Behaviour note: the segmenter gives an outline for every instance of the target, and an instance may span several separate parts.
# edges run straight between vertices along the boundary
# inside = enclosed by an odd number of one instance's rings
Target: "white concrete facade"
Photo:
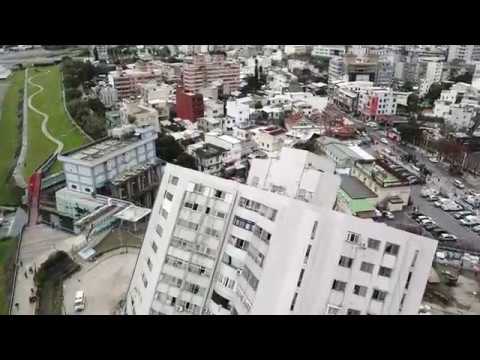
[[[342,314],[416,314],[422,298],[436,247],[436,241],[389,227],[385,225],[335,212],[332,208],[340,181],[335,175],[311,169],[321,174],[312,184],[323,196],[316,203],[295,199],[284,194],[226,180],[168,164],[166,168],[127,296],[126,314],[324,314],[336,312]]]
[[[239,99],[231,100],[227,101],[226,107],[227,115],[234,119],[234,123],[236,127],[243,128],[247,127],[251,125],[250,114],[250,107],[249,103],[250,99],[248,98]]]
[[[448,62],[455,60],[459,60],[463,61],[468,64],[474,63],[475,62],[480,61],[480,45],[449,45],[448,54],[448,59],[447,57]]]
[[[140,103],[132,102],[128,102],[124,101],[121,105],[119,110],[122,123],[125,125],[131,124],[133,119],[133,124],[138,127],[147,126],[152,126],[156,132],[160,132],[159,113],[155,108],[147,106],[141,105]]]
[[[117,103],[118,99],[118,94],[116,89],[114,88],[109,84],[109,85],[102,87],[99,91],[98,95],[100,100],[106,108],[110,108],[114,107]]]
[[[92,143],[80,148],[58,156],[58,160],[63,163],[63,170],[65,174],[68,189],[82,192],[90,194],[95,192],[97,188],[103,187],[108,181],[113,179],[124,172],[141,164],[155,162],[158,160],[155,153],[155,142],[157,135],[153,128],[136,129],[132,127],[132,131],[136,131],[139,135],[138,136],[131,133],[129,138],[120,139],[113,137]]]
[[[330,58],[336,56],[344,56],[346,52],[346,48],[345,45],[318,45],[313,47],[311,56],[323,57],[327,57]]]
[[[298,55],[305,54],[307,51],[307,46],[305,45],[285,45],[284,51],[286,55]]]

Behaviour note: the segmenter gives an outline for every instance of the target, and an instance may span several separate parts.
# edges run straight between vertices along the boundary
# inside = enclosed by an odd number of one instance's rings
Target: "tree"
[[[418,143],[422,136],[421,130],[420,129],[416,123],[417,122],[410,122],[410,123],[398,125],[397,129],[400,133],[401,137],[402,140],[411,143]]]
[[[410,94],[407,99],[407,110],[411,113],[417,113],[419,110],[419,104],[418,106],[419,101],[418,96],[415,94]]]
[[[159,57],[166,58],[170,57],[171,55],[170,49],[166,46],[165,46],[160,49],[157,50],[156,53]]]
[[[106,123],[105,119],[95,114],[90,114],[82,117],[82,126],[83,130],[96,139],[106,136]]]
[[[331,60],[327,57],[318,57],[314,56],[316,57],[312,57],[310,61],[320,72],[327,71],[328,71],[329,64],[329,60]]]
[[[104,116],[105,114],[106,109],[103,103],[97,98],[91,98],[89,99],[88,99],[87,103],[90,109],[96,114],[100,116]]]
[[[406,81],[403,85],[404,86],[401,86],[400,90],[404,92],[409,92],[413,91],[413,85],[410,81]]]
[[[471,83],[473,78],[473,73],[469,72],[466,72],[462,74],[457,76],[455,75],[450,78],[450,80],[454,82],[458,82]]]
[[[78,88],[81,84],[81,82],[78,76],[74,75],[65,74],[64,77],[64,84],[66,88]]]
[[[167,162],[172,162],[184,151],[181,147],[175,140],[172,136],[168,135],[162,135],[157,138],[156,146],[157,152],[157,156],[163,160]]]
[[[189,168],[194,170],[198,170],[196,159],[192,156],[184,152],[177,157],[175,161],[176,165],[183,166],[181,167]]]
[[[75,88],[68,88],[65,90],[65,94],[67,101],[75,99],[81,98],[82,94],[83,93],[79,90]]]
[[[71,115],[74,119],[79,120],[84,116],[90,114],[90,109],[88,106],[87,102],[80,99],[74,99],[67,102],[67,107]]]
[[[429,104],[433,104],[435,100],[437,100],[440,96],[443,89],[442,85],[437,83],[435,83],[431,85],[427,94],[425,95],[425,99],[426,99],[431,103]]]

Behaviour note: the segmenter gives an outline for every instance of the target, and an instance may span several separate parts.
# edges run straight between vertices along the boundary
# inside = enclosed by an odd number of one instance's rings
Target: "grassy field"
[[[9,171],[15,163],[15,153],[18,145],[21,140],[21,134],[18,127],[17,107],[20,99],[20,91],[23,87],[24,83],[24,71],[16,71],[9,79],[9,86],[3,99],[2,111],[0,115],[0,142],[1,146],[0,157],[0,204],[11,205],[19,205],[22,191],[16,187],[9,176]]]
[[[6,240],[0,240],[0,315],[4,315],[8,314],[8,303],[9,301],[7,291],[8,285],[9,287],[8,281],[10,281],[9,276],[7,276],[8,269],[7,268],[15,255],[16,245],[15,247],[16,241],[15,239],[10,239]]]
[[[32,68],[29,71],[29,77],[36,76],[32,81],[44,87],[44,91],[35,96],[32,100],[32,105],[41,111],[49,115],[47,127],[50,133],[64,144],[63,152],[77,147],[88,141],[69,120],[64,108],[61,94],[60,71],[59,66],[48,66],[50,67]],[[42,116],[29,109],[29,142],[27,154],[27,165],[24,171],[24,175],[28,178],[39,165],[56,149],[56,145],[45,137],[41,130]],[[38,87],[30,85],[28,85],[28,94],[30,95],[37,91]],[[51,172],[55,172],[62,169],[58,162],[52,167]]]

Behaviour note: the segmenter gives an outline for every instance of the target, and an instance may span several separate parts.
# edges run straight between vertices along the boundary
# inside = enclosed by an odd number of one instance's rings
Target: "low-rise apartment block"
[[[147,207],[152,205],[159,182],[161,173],[160,162],[156,155],[155,149],[156,131],[151,127],[137,128],[132,125],[111,130],[112,135],[73,150],[60,154],[57,159],[62,163],[66,179],[67,188],[71,190],[89,194],[100,194],[134,202]]]
[[[202,88],[207,86],[212,82],[220,80],[224,83],[224,93],[228,94],[239,89],[240,83],[240,65],[237,63],[232,61],[226,60],[224,55],[220,55],[195,55],[191,61],[184,64],[183,71],[183,84],[186,91],[196,93]]]

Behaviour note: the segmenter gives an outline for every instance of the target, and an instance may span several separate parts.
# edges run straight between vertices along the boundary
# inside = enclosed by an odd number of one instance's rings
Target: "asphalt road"
[[[430,217],[436,222],[438,226],[458,237],[458,239],[455,246],[466,249],[480,251],[480,236],[466,227],[461,225],[460,222],[453,217],[453,212],[446,212],[439,208],[435,207],[433,203],[421,197],[421,193],[422,185],[411,185],[411,198],[414,204],[421,212]],[[462,177],[454,177],[449,174],[448,169],[448,165],[443,163],[433,163],[428,160],[428,155],[420,149],[401,147],[395,143],[387,139],[389,143],[388,145],[379,142],[364,148],[369,153],[374,154],[376,150],[385,149],[389,149],[396,160],[407,168],[412,166],[400,161],[400,156],[408,153],[414,154],[419,162],[425,164],[432,173],[432,180],[428,182],[426,186],[433,187],[445,190],[452,199],[457,195],[462,196],[467,188],[462,191],[456,188],[453,184],[453,180],[457,178],[463,181]],[[399,213],[395,213],[395,219],[384,221],[389,225],[394,226],[401,224],[418,225],[409,215],[410,209]],[[368,133],[378,140],[384,136],[384,131],[380,130],[369,130]],[[429,233],[424,230],[424,235],[431,237]]]

